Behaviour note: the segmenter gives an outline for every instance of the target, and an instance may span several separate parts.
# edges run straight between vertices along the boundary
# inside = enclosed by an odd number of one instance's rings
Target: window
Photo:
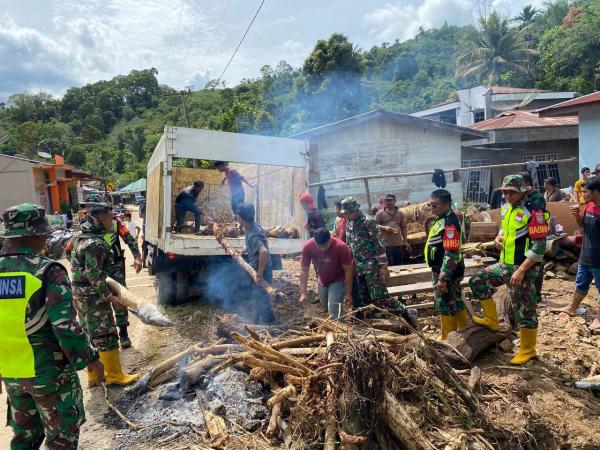
[[[522,156],[522,163],[528,163],[532,162],[537,163],[537,166],[535,172],[531,174],[533,178],[534,185],[534,189],[542,189],[544,180],[547,178],[551,177],[556,179],[559,187],[561,186],[560,175],[557,163],[550,162],[558,159],[558,153],[540,153],[538,154],[526,154]],[[526,164],[523,168],[524,171],[528,169]]]
[[[491,161],[484,159],[476,159],[472,160],[462,160],[462,167],[465,168],[473,167],[473,170],[465,171],[462,173],[463,195],[463,202],[488,203],[489,199],[491,175],[491,169],[474,169],[480,166],[484,166],[491,165]]]
[[[485,111],[482,109],[477,110],[473,111],[473,115],[474,123],[480,122],[485,120]]]

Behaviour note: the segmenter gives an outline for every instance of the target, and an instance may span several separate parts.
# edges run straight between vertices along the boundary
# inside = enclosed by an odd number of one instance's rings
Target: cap
[[[45,212],[45,209],[38,205],[30,203],[24,203],[7,208],[2,215],[2,219],[4,223],[5,229],[0,236],[7,239],[28,236],[40,236],[47,235],[51,232]]]
[[[347,214],[358,211],[360,208],[360,204],[356,201],[354,197],[348,197],[344,199],[343,199],[341,203],[341,213],[346,214]]]
[[[396,196],[394,194],[390,193],[389,193],[385,195],[384,199],[387,200],[396,200]]]
[[[510,175],[506,176],[503,180],[502,185],[498,190],[512,190],[521,193],[526,193],[527,191],[524,186],[523,177],[520,175],[516,174],[514,175]]]
[[[597,164],[593,172],[593,173],[597,173],[600,172],[600,164]]]

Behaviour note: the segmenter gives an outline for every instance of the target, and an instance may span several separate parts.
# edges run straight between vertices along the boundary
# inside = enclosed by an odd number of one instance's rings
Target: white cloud
[[[419,27],[427,29],[441,26],[445,21],[452,25],[457,25],[468,23],[470,19],[472,4],[471,0],[425,0],[419,5],[414,5],[401,2],[394,4],[388,4],[364,15],[363,23],[369,30],[370,34],[383,41],[391,42],[397,39],[404,40],[412,38],[417,34]]]

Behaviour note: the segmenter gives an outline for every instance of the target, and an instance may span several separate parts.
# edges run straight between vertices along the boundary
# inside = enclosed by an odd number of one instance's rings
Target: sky
[[[0,0],[0,103],[13,93],[45,91],[60,97],[68,88],[151,67],[157,68],[159,82],[179,89],[189,85],[198,90],[210,79],[219,78],[261,0]],[[327,39],[333,32],[341,32],[363,50],[378,44],[412,38],[421,26],[427,29],[441,26],[446,21],[452,25],[474,23],[480,12],[494,8],[503,14],[513,16],[526,4],[541,5],[542,0],[406,0],[402,1],[356,0],[267,0],[223,78],[230,87],[245,79],[259,76],[261,67],[266,64],[274,66],[283,59],[295,67],[301,66],[318,39]]]

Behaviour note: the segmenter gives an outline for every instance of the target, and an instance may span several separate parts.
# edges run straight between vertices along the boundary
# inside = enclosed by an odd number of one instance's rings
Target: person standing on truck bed
[[[301,194],[299,199],[302,207],[307,214],[307,222],[305,226],[309,233],[309,237],[313,238],[316,230],[322,228],[327,227],[320,211],[316,208],[314,197],[309,192],[305,192]]]
[[[175,200],[176,220],[176,224],[173,233],[179,232],[184,223],[186,211],[190,211],[194,214],[195,226],[195,234],[199,234],[202,215],[202,210],[196,203],[197,198],[204,187],[204,182],[199,180],[194,182],[194,184],[183,189],[177,196]]]
[[[249,264],[256,272],[254,282],[259,283],[262,279],[271,284],[273,279],[273,272],[270,254],[269,255],[268,242],[265,231],[255,220],[255,209],[253,204],[249,203],[242,203],[238,205],[237,212],[240,224],[245,232],[245,248],[244,252],[247,256],[247,260]],[[265,291],[257,287],[254,292],[254,299],[255,303],[253,323],[273,323],[276,319],[273,312],[269,297]]]
[[[251,189],[256,188],[251,184],[235,169],[228,168],[228,163],[223,161],[216,161],[213,166],[220,172],[225,174],[225,178],[221,181],[221,187],[227,182],[230,190],[231,200],[231,208],[234,215],[236,215],[238,206],[245,201],[245,195],[242,182],[246,183]]]

